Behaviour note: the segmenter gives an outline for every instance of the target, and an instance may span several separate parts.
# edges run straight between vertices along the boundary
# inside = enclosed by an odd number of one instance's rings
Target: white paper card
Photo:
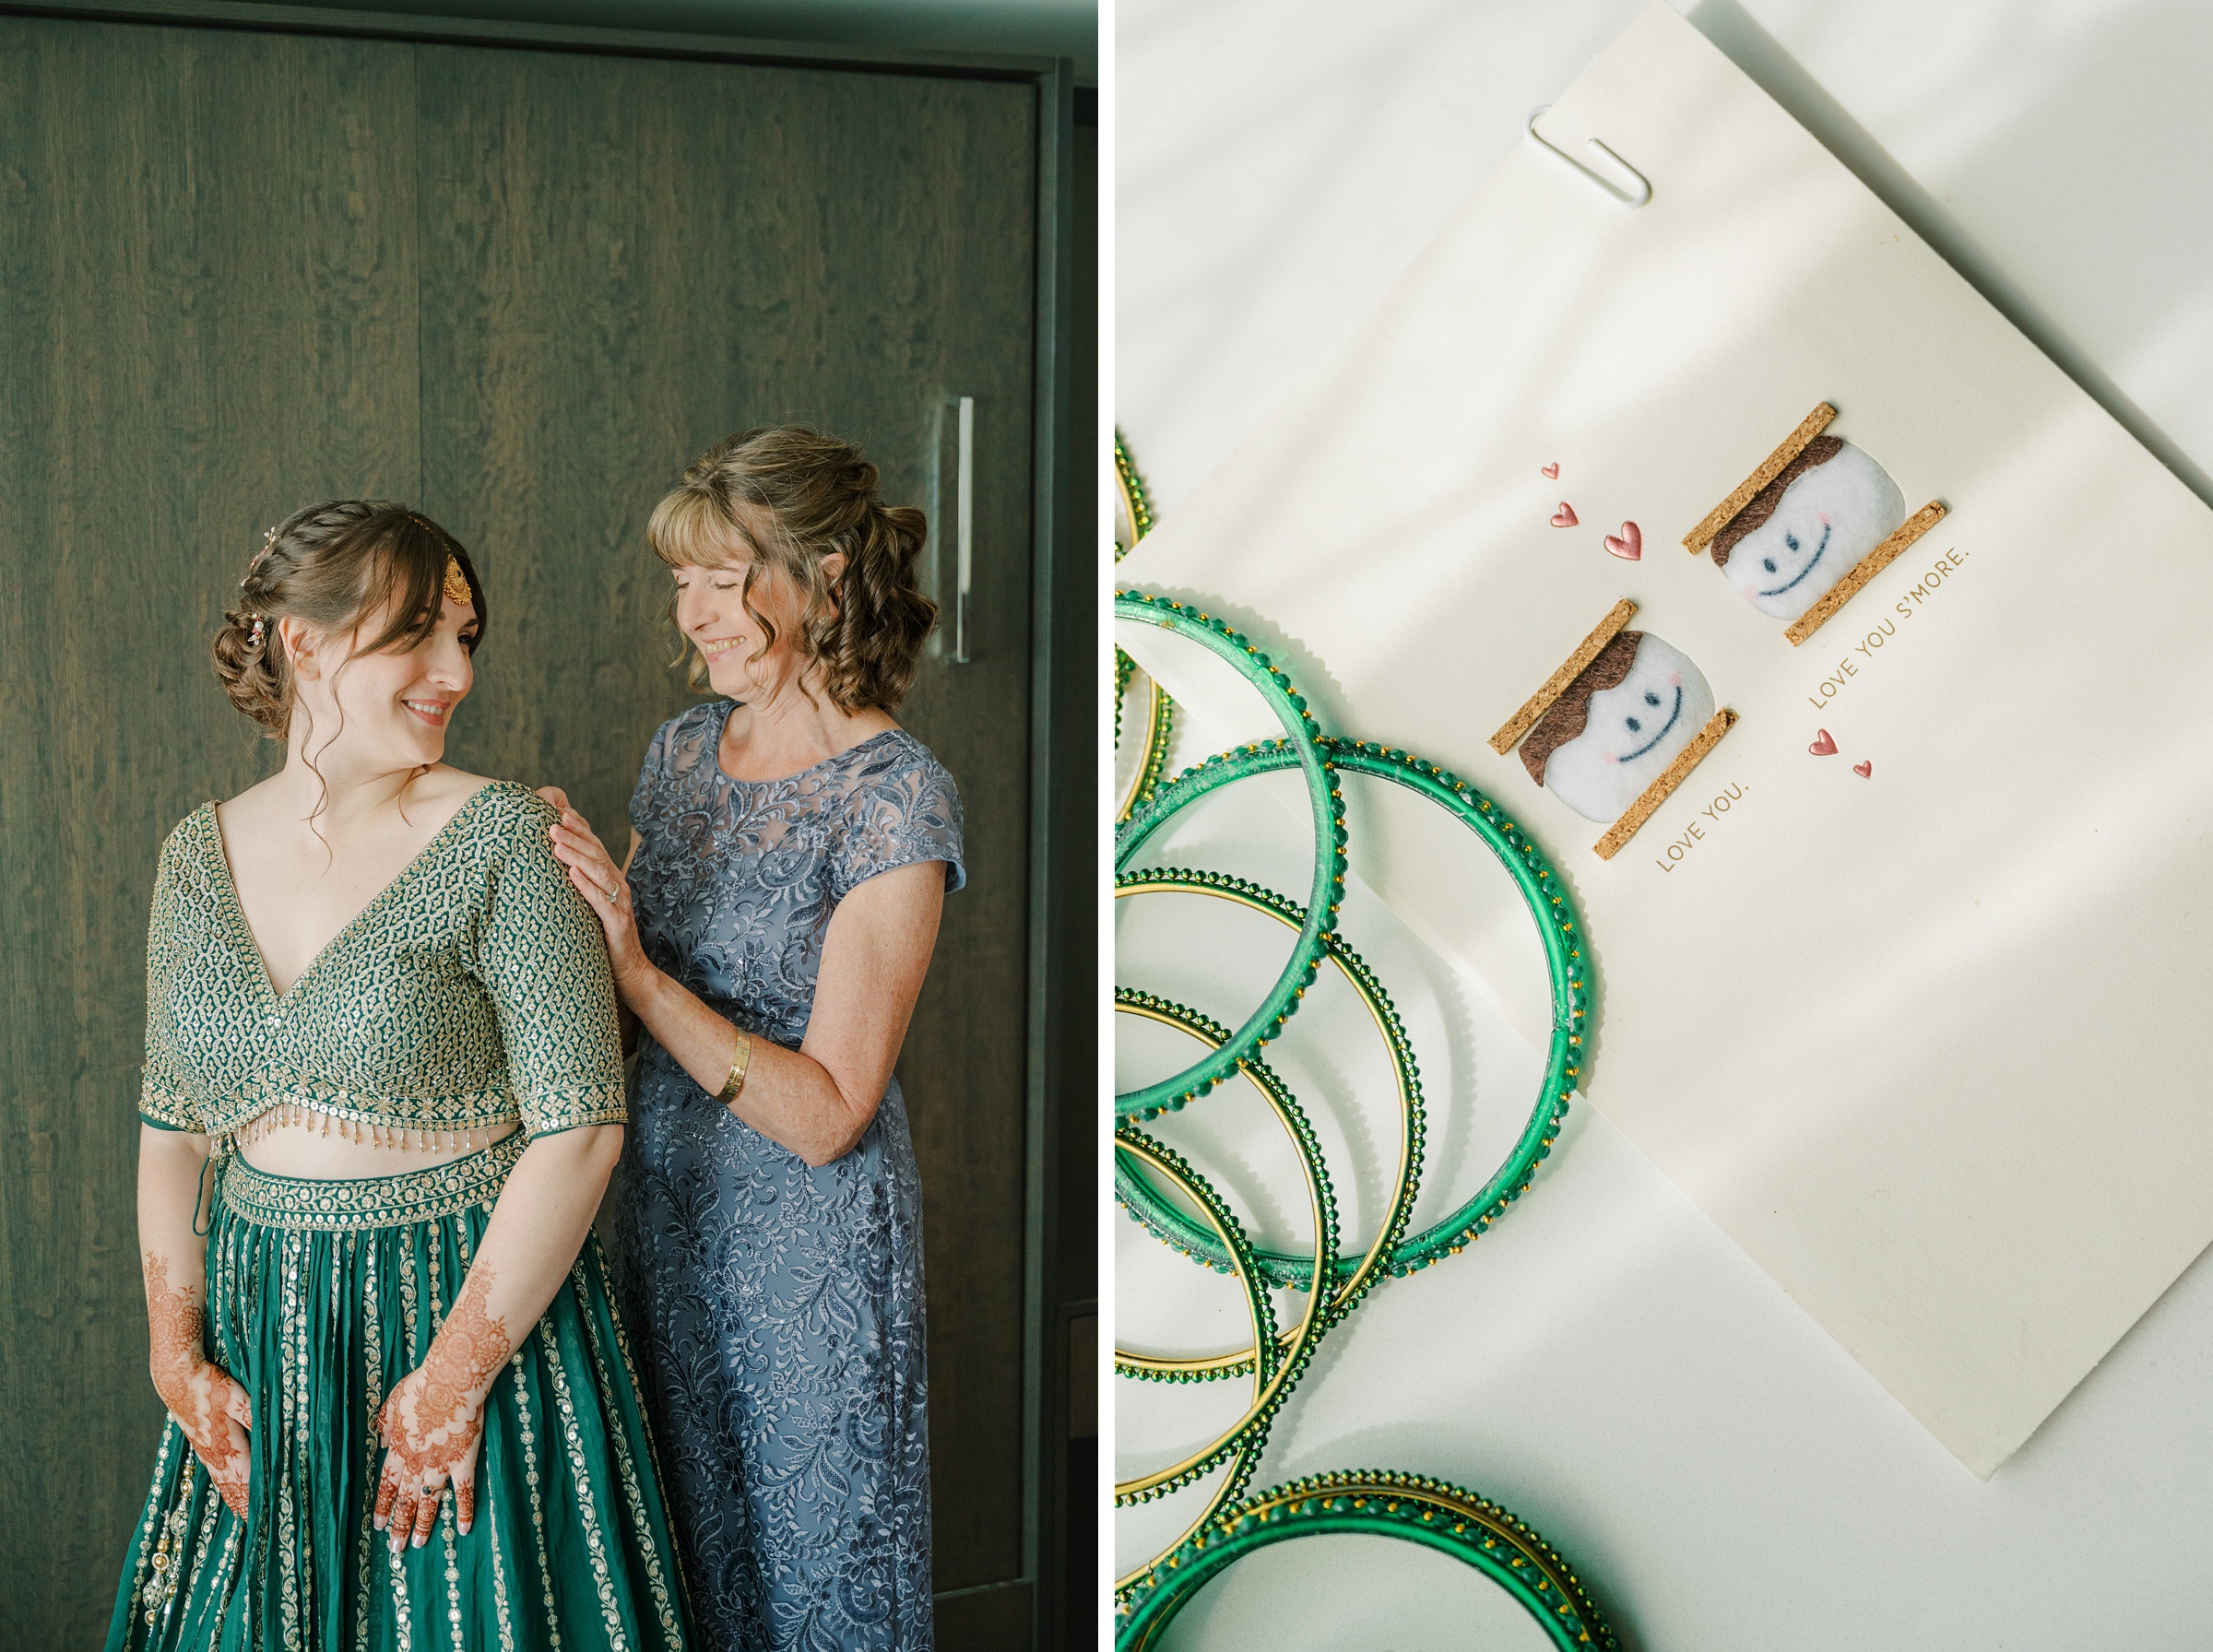
[[[1771,100],[1665,5],[1655,5],[1581,75],[1540,124],[1571,155],[1597,136],[1652,183],[1651,204],[1626,210],[1533,144],[1520,145],[1351,343],[1117,569],[1118,584],[1189,598],[1247,630],[1283,662],[1328,728],[1417,750],[1470,778],[1544,843],[1581,903],[1597,960],[1598,1032],[1585,1071],[1588,1095],[1959,1457],[1985,1476],[2018,1447],[2213,1236],[2213,1123],[2195,1077],[2213,1068],[2213,1019],[2199,1013],[2213,914],[2206,841],[2213,808],[2213,516]],[[1640,628],[1681,650],[1741,720],[1613,860],[1597,858],[1593,825],[1485,742],[1621,596]],[[1895,482],[1907,512],[1938,500],[1951,512],[1801,646],[1685,537],[1821,401],[1839,409],[1831,431]],[[1479,980],[1530,967],[1528,932],[1500,906],[1496,878],[1439,878],[1438,844],[1411,841],[1405,810],[1372,810],[1355,866],[1427,941]],[[1222,679],[1161,632],[1123,625],[1120,640],[1175,694],[1205,702]],[[1781,510],[1848,537],[1889,505],[1838,481],[1828,498],[1785,493]],[[1787,581],[1811,551],[1767,530],[1742,542]]]

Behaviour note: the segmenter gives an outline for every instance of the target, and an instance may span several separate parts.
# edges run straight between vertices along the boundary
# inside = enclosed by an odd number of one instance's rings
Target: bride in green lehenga
[[[552,809],[520,785],[464,774],[440,761],[452,713],[469,690],[485,604],[467,552],[439,527],[396,504],[347,501],[302,511],[267,535],[214,648],[218,673],[234,704],[288,745],[281,771],[228,803],[203,805],[175,829],[159,857],[150,927],[138,1204],[155,1385],[168,1409],[148,1499],[129,1543],[108,1646],[370,1649],[681,1647],[688,1615],[624,1331],[610,1307],[591,1221],[620,1147],[624,1102],[614,1002],[600,928],[548,844]]]

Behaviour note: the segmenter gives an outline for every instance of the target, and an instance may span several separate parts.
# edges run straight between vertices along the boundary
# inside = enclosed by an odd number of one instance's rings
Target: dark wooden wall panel
[[[309,499],[363,490],[410,493],[418,483],[412,51],[399,45],[7,18],[0,21],[0,1313],[1,1552],[10,1564],[0,1599],[0,1646],[80,1646],[96,1642],[112,1599],[124,1533],[148,1481],[160,1409],[148,1383],[133,1203],[146,905],[159,842],[190,807],[254,780],[274,754],[228,706],[206,665],[222,599],[269,523]]]

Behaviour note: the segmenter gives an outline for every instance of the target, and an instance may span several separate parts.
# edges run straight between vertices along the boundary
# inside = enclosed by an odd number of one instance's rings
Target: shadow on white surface
[[[1568,1552],[1635,1646],[1717,1648],[2190,1646],[2213,1644],[2213,1275],[2201,1257],[2016,1457],[1984,1484],[1956,1462],[1614,1130],[1579,1103],[1567,1134],[1517,1211],[1462,1257],[1382,1289],[1331,1337],[1275,1431],[1259,1484],[1339,1467],[1398,1468],[1441,1475],[1513,1506]],[[1120,412],[1164,515],[1354,325],[1544,103],[1639,6],[1593,1],[1509,18],[1486,7],[1387,6],[1382,28],[1316,4],[1125,5],[1121,7]],[[2213,222],[2195,173],[2213,143],[2213,108],[2197,83],[2213,53],[2213,9],[2171,3],[1706,4],[1690,18],[2201,497],[2213,497]],[[1207,1645],[1234,1645],[1237,1595],[1223,1592]],[[2131,1152],[2119,1097],[2111,1150]],[[2054,1211],[2055,1222],[2095,1223],[2109,1212]]]

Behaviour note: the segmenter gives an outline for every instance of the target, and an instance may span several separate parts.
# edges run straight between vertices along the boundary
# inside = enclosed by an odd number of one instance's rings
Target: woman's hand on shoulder
[[[548,829],[553,851],[601,923],[605,931],[616,988],[627,1002],[653,968],[644,952],[634,921],[634,909],[624,867],[617,864],[580,812],[574,808],[561,788],[548,786],[537,793],[562,811]]]

